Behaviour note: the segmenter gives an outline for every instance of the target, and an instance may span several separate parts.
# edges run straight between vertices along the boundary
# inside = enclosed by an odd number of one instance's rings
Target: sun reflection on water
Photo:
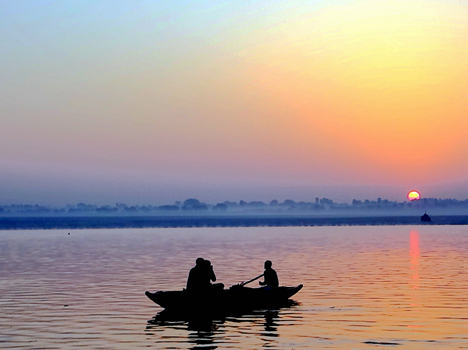
[[[412,289],[419,289],[420,284],[419,269],[420,250],[419,241],[419,232],[413,229],[410,233],[410,255],[411,281],[411,285]]]
[[[409,252],[410,256],[410,271],[411,269],[410,284],[411,291],[410,298],[410,305],[413,311],[419,313],[421,304],[419,295],[420,283],[419,266],[420,254],[420,247],[419,232],[413,229],[410,233],[410,248]],[[406,327],[416,329],[420,328],[420,325],[414,323],[409,325]]]

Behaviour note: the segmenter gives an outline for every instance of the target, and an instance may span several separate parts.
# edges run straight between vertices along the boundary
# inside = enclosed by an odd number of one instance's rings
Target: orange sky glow
[[[415,1],[303,1],[256,3],[219,1],[124,4],[116,8],[109,0],[36,4],[23,1],[7,1],[0,3],[0,34],[6,52],[0,59],[0,71],[4,83],[0,89],[0,166],[5,170],[0,179],[9,191],[0,194],[7,201],[54,193],[58,201],[86,193],[96,195],[96,200],[118,200],[119,195],[140,199],[160,198],[164,201],[217,192],[222,199],[272,199],[324,196],[340,200],[385,197],[401,201],[411,188],[417,188],[430,197],[457,196],[465,200],[468,169],[466,154],[468,147],[468,6],[466,2],[447,0]]]

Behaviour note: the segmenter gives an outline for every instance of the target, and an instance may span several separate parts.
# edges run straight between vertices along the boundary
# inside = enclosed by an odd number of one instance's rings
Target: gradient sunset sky
[[[1,0],[0,5],[0,204],[18,203],[61,204],[84,202],[91,203],[166,204],[192,197],[211,203],[227,200],[312,200],[324,196],[338,202],[377,197],[404,201],[409,190],[418,189],[423,197],[467,199],[468,191],[468,1],[443,0],[269,1],[119,1],[115,0],[49,1]]]

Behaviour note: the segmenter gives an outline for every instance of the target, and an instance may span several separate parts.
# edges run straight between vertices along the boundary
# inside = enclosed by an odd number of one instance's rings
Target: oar
[[[245,285],[254,281],[262,277],[265,274],[262,274],[248,281],[244,282],[241,283],[240,286],[245,286]]]

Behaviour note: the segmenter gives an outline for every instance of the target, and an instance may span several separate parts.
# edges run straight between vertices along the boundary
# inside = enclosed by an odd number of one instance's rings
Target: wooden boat
[[[239,285],[233,286],[228,289],[213,289],[202,292],[190,292],[186,290],[180,291],[160,291],[153,293],[146,291],[145,294],[149,299],[167,310],[180,310],[200,312],[209,311],[213,311],[222,312],[259,309],[277,307],[290,303],[289,298],[299,292],[303,286],[302,284],[294,287],[281,286],[276,288],[250,288]]]

